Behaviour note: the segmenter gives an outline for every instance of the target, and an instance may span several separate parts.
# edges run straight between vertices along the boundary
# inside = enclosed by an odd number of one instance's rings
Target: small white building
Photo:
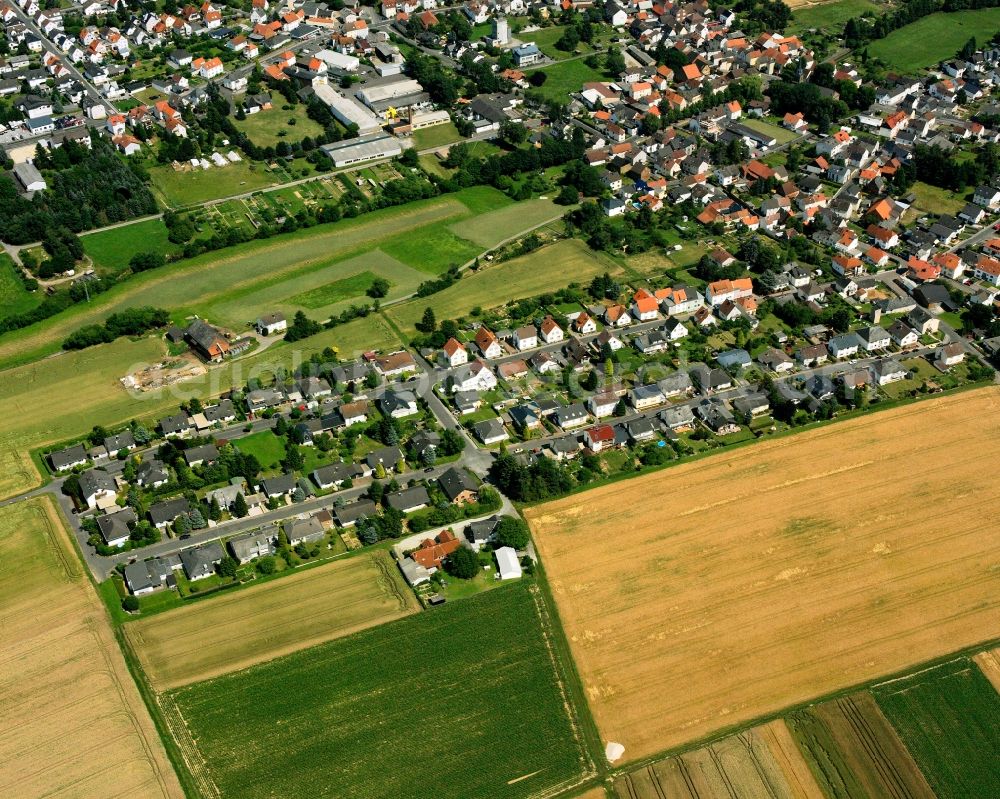
[[[264,335],[273,335],[287,330],[287,321],[285,316],[279,312],[274,312],[261,317],[256,321],[255,326],[259,334]]]
[[[494,553],[497,563],[500,580],[515,579],[522,577],[522,570],[515,551],[512,547],[499,547]]]

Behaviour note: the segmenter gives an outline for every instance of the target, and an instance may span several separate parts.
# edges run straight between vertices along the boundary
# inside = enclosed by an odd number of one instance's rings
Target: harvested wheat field
[[[243,590],[231,592],[125,625],[128,639],[155,690],[162,691],[228,673],[416,612],[419,608],[414,595],[405,586],[387,552],[377,551],[333,562]]]
[[[1000,522],[986,508],[1000,485],[1000,392],[991,387],[873,414],[704,459],[532,508],[527,512],[597,724],[605,738],[625,745],[625,760],[641,758],[816,697],[997,636],[1000,632]]]
[[[183,797],[183,792],[121,654],[102,605],[84,577],[62,524],[48,498],[5,507],[0,515],[0,626],[3,632],[0,648],[0,797],[135,797],[143,799]]]
[[[823,799],[823,794],[782,722],[777,721],[765,726],[747,730],[720,740],[708,746],[652,764],[619,777],[614,783],[617,799],[730,799],[735,796],[766,797],[773,799]]]

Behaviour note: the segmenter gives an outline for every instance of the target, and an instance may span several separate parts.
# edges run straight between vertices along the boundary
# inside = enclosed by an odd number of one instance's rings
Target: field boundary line
[[[743,730],[782,720],[797,712],[859,692],[867,691],[925,673],[939,667],[966,660],[975,668],[979,668],[972,659],[974,655],[1000,646],[1000,637],[994,637],[930,660],[866,681],[848,686],[746,721],[726,727],[702,737],[609,770],[609,776],[617,778],[664,760],[686,754],[711,745]]]

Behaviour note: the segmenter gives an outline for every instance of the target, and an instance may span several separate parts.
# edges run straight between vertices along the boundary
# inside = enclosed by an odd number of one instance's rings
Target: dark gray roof
[[[376,511],[376,507],[375,503],[369,500],[360,500],[334,509],[334,516],[338,524],[345,526],[352,524],[362,517],[369,517],[375,515]]]
[[[286,473],[276,477],[266,478],[261,481],[261,489],[266,495],[271,496],[282,495],[290,493],[295,489],[296,481],[294,474]]]
[[[477,491],[478,487],[477,483],[465,469],[451,467],[438,478],[438,482],[442,491],[451,502],[464,491]]]
[[[163,418],[159,422],[159,426],[164,435],[182,432],[190,429],[191,425],[189,417],[184,413],[180,413],[175,415]]]
[[[148,514],[154,525],[157,525],[171,522],[179,516],[187,512],[191,508],[188,501],[184,496],[171,499],[156,503],[149,508]]]
[[[397,510],[404,511],[410,508],[420,505],[426,505],[430,503],[429,496],[426,489],[422,486],[415,486],[392,493],[386,495],[386,500],[389,506]]]
[[[105,471],[97,469],[91,469],[79,475],[79,483],[82,494],[85,498],[99,491],[104,490],[115,491],[117,487],[114,478]]]
[[[213,422],[225,420],[236,415],[236,410],[231,400],[227,399],[223,399],[217,405],[204,408],[203,414],[208,421]]]
[[[185,550],[180,553],[180,558],[188,578],[195,579],[206,576],[214,570],[214,565],[221,561],[225,555],[221,546],[218,542],[211,542],[201,546]]]
[[[102,537],[106,544],[123,537],[129,537],[132,527],[138,519],[134,510],[129,507],[115,513],[98,517],[97,524]]]
[[[60,471],[73,465],[87,460],[87,454],[83,444],[77,444],[62,450],[50,453],[49,458],[54,469]]]
[[[185,459],[188,464],[196,463],[200,461],[211,461],[217,458],[219,454],[218,450],[212,443],[200,446],[193,447],[184,451],[184,455]]]

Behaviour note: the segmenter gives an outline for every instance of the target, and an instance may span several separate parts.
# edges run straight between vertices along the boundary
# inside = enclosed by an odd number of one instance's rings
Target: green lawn
[[[750,117],[745,117],[740,120],[741,123],[752,129],[764,134],[773,136],[777,141],[778,145],[784,144],[797,138],[799,134],[780,126],[761,119]]]
[[[11,258],[5,253],[0,253],[0,317],[11,316],[31,310],[41,303],[43,293],[39,290],[30,293],[25,287]]]
[[[265,430],[247,435],[234,443],[239,451],[247,455],[253,455],[259,463],[262,469],[267,470],[275,468],[286,455],[285,442],[270,430]]]
[[[355,797],[386,799],[418,795],[446,799],[477,797],[525,798],[554,792],[580,778],[584,754],[560,687],[562,677],[552,657],[530,584],[520,582],[228,675],[180,689],[165,697],[181,714],[210,776],[223,798],[261,799],[274,796]]]
[[[840,34],[848,19],[861,16],[867,12],[877,13],[883,6],[872,0],[836,0],[812,6],[801,6],[794,11],[792,22],[788,29],[790,33],[798,32],[810,29],[822,29],[828,32]]]
[[[252,191],[278,184],[289,179],[287,175],[260,164],[251,164],[245,160],[223,167],[213,166],[206,170],[176,171],[169,165],[159,165],[148,168],[153,187],[167,206],[177,208]]]
[[[520,40],[534,42],[545,55],[553,59],[559,59],[566,58],[574,54],[574,51],[567,51],[556,49],[555,44],[562,36],[567,26],[554,26],[530,32],[522,32],[516,37]],[[575,50],[581,53],[591,52],[591,46],[583,42],[579,42]]]
[[[965,799],[969,797],[1000,797],[1000,695],[973,662],[963,658],[875,688],[873,692],[877,702],[918,764],[939,799]]]
[[[323,132],[323,127],[308,116],[305,105],[300,103],[289,110],[282,110],[285,100],[279,92],[272,92],[273,107],[269,110],[259,112],[248,116],[243,120],[235,120],[234,125],[260,147],[276,146],[281,140],[290,143],[300,141],[306,137],[314,137]],[[294,120],[294,125],[289,124],[289,120]]]
[[[615,272],[615,267],[596,255],[580,240],[569,239],[544,247],[528,255],[481,269],[476,273],[465,276],[456,284],[430,298],[418,298],[395,306],[385,311],[406,334],[412,334],[426,307],[432,305],[438,319],[455,318],[466,314],[475,306],[490,308],[511,300],[532,296],[564,286],[569,282],[586,283],[593,277],[606,271]]]
[[[606,76],[600,68],[594,70],[586,64],[583,58],[552,64],[526,73],[529,77],[536,72],[544,72],[547,76],[547,80],[538,90],[545,98],[566,102],[570,93],[575,93],[581,91],[583,83],[607,80]]]
[[[150,219],[110,230],[81,235],[85,251],[92,259],[95,267],[101,274],[116,275],[126,269],[132,256],[139,252],[157,252],[165,255],[177,252],[179,248],[168,240],[168,231],[161,219]]]
[[[414,146],[419,150],[423,150],[445,146],[464,139],[451,121],[443,124],[436,125],[416,131],[413,135]]]
[[[907,73],[914,73],[953,57],[971,36],[984,43],[1000,29],[1000,7],[949,13],[938,13],[930,15],[894,31],[884,38],[867,45],[868,54],[884,61],[891,67]]]

